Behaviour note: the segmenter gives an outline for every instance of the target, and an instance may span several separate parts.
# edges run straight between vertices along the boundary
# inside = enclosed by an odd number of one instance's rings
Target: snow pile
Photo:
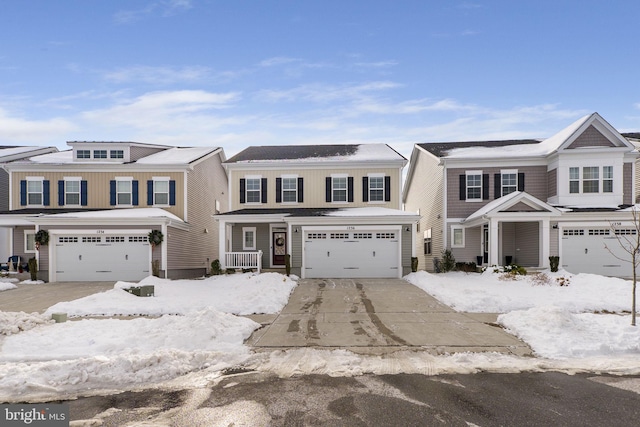
[[[4,291],[17,288],[17,286],[13,283],[9,281],[0,280],[0,291]]]
[[[25,280],[21,282],[20,283],[20,284],[33,285],[40,285],[45,283],[44,281],[40,280]]]
[[[580,274],[574,275],[565,271],[554,273],[547,271],[543,272],[550,280],[549,285],[541,285],[536,275],[518,276],[511,277],[502,273],[494,273],[491,268],[481,274],[454,272],[442,274],[433,274],[423,271],[407,275],[405,279],[458,311],[474,312],[504,313],[516,310],[525,310],[550,304],[572,312],[595,312],[600,311],[621,312],[630,310],[631,290],[631,282],[622,279],[606,277],[590,274]]]
[[[556,359],[629,354],[640,355],[640,330],[636,327],[630,326],[629,316],[595,314],[589,313],[574,314],[555,306],[545,306],[524,311],[515,311],[498,316],[498,322],[509,331],[529,344],[539,356]]]
[[[6,312],[0,311],[0,335],[8,335],[17,334],[23,331],[27,331],[36,327],[37,326],[54,322],[50,316],[34,313],[29,314],[24,312]]]
[[[136,315],[157,316],[167,314],[185,314],[195,310],[212,309],[223,312],[244,315],[259,313],[278,313],[286,304],[290,294],[297,284],[293,279],[277,273],[265,273],[261,274],[247,273],[244,274],[216,276],[200,280],[170,280],[150,276],[137,283],[117,282],[112,290],[95,294],[69,302],[61,302],[49,308],[46,313],[64,312],[71,316],[101,316]],[[123,290],[133,286],[154,285],[154,297],[138,297]]]

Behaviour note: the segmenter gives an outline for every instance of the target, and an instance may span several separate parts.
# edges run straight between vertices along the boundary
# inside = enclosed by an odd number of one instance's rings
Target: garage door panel
[[[574,274],[581,273],[599,274],[607,276],[628,277],[632,276],[632,268],[630,262],[624,262],[631,256],[621,247],[618,237],[625,239],[623,233],[630,233],[634,230],[617,230],[618,236],[614,235],[610,229],[602,228],[592,228],[588,229],[569,229],[563,231],[561,262],[563,268]]]
[[[86,281],[90,280],[99,281],[124,280],[137,281],[149,275],[150,256],[149,245],[142,236],[124,236],[59,236],[56,242],[54,258],[57,281]]]
[[[399,241],[396,231],[372,232],[325,232],[308,232],[305,237],[305,277],[312,278],[355,278],[398,277],[399,264]]]

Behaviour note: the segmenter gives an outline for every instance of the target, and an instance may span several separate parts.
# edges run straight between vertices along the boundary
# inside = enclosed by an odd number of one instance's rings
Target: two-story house
[[[633,144],[595,112],[578,120],[548,139],[415,144],[412,154],[403,195],[406,210],[418,212],[422,217],[419,228],[418,258],[420,268],[433,271],[444,249],[450,249],[457,261],[494,265],[516,264],[533,267],[549,267],[549,256],[559,256],[561,266],[571,272],[584,272],[616,276],[630,276],[631,265],[615,257],[628,257],[620,248],[617,238],[635,233],[630,208],[636,201],[635,163],[639,153]]]
[[[161,277],[175,278],[200,276],[207,272],[211,261],[218,257],[218,228],[211,215],[227,208],[227,178],[222,163],[226,160],[223,149],[215,147],[179,147],[131,142],[95,142],[77,141],[68,143],[70,150],[40,155],[5,164],[9,177],[10,198],[8,210],[0,214],[0,220],[12,227],[12,253],[25,259],[36,257],[39,263],[40,277],[50,281],[86,281],[139,280],[151,274],[155,267]],[[38,247],[34,234],[45,229],[50,237],[48,245]],[[159,231],[164,241],[158,245],[151,246],[147,237],[152,230]]]
[[[264,268],[284,268],[286,255],[290,255],[291,272],[303,278],[328,278],[399,277],[410,272],[412,255],[415,247],[413,241],[418,215],[401,211],[401,187],[402,171],[408,160],[385,144],[362,145],[254,146],[246,149],[223,163],[229,175],[229,199],[230,211],[216,216],[219,223],[221,264],[223,268],[257,267]]]
[[[9,173],[4,169],[4,165],[10,162],[27,158],[33,156],[49,153],[58,152],[57,148],[53,147],[21,146],[0,146],[0,212],[9,210]],[[0,221],[0,262],[5,262],[12,253],[12,242],[13,238],[12,227],[14,224],[10,221],[6,224]]]

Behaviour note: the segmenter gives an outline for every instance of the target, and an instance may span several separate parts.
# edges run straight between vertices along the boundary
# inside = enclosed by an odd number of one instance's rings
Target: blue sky
[[[640,2],[632,0],[606,2],[589,0],[381,1],[320,0],[316,1],[174,0],[3,0],[0,16],[0,145],[53,145],[65,150],[68,140],[120,140],[188,146],[207,145],[224,147],[228,157],[249,145],[380,142],[389,144],[408,157],[415,142],[548,137],[584,115],[596,111],[620,131],[640,131],[640,55],[639,30]]]

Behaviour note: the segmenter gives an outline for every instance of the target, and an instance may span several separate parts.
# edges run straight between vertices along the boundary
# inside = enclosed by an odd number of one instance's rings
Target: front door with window
[[[488,264],[489,246],[489,230],[487,225],[486,224],[483,228],[483,260],[484,264]]]
[[[272,233],[273,244],[272,257],[272,264],[275,266],[285,266],[285,256],[287,252],[286,241],[287,239],[286,232],[278,231]]]

